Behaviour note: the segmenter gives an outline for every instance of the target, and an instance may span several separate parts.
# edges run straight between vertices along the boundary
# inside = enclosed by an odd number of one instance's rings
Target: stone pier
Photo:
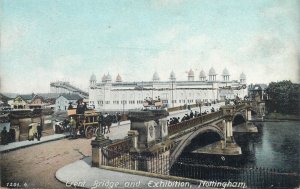
[[[129,113],[129,118],[131,122],[131,126],[130,130],[128,134],[132,139],[132,146],[130,150],[130,155],[140,157],[138,156],[146,157],[146,159],[139,159],[135,160],[134,164],[135,170],[140,170],[153,173],[158,173],[169,174],[169,163],[170,149],[174,143],[168,137],[167,119],[168,113],[164,110],[148,110],[146,111],[133,111]]]
[[[235,107],[233,106],[227,105],[229,106],[222,106],[221,109],[223,112],[224,117],[225,115],[225,125],[224,129],[225,129],[224,133],[225,133],[224,141],[221,141],[208,146],[202,150],[202,151],[213,154],[233,155],[238,155],[242,154],[241,147],[236,144],[233,137],[233,129],[232,124],[233,116],[235,111]]]

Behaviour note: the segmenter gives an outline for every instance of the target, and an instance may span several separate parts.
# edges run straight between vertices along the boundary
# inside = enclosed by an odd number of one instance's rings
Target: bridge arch
[[[244,114],[240,112],[236,113],[233,117],[232,124],[232,126],[235,126],[246,122],[247,120]]]
[[[237,111],[236,112],[233,117],[232,122],[232,126],[234,126],[247,122],[248,118],[247,120],[247,115],[246,115],[248,110],[251,111],[251,115],[257,115],[257,111],[254,109],[250,107],[250,108],[247,109],[249,110],[245,109],[240,109]]]
[[[171,159],[170,163],[171,167],[173,164],[182,153],[186,147],[190,145],[193,139],[197,137],[197,136],[207,132],[211,132],[216,133],[220,136],[221,140],[223,140],[225,136],[223,129],[216,125],[206,125],[203,127],[201,127],[197,129],[196,126],[194,131],[184,136],[182,140],[179,143],[174,150],[171,155]]]

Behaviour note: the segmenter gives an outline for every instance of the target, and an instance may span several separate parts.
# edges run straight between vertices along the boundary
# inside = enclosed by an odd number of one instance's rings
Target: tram
[[[98,121],[99,117],[99,113],[94,110],[85,110],[82,114],[78,114],[76,113],[77,109],[70,109],[67,111],[70,122],[70,126],[75,128],[73,129],[76,129],[72,131],[77,133],[75,134],[78,135],[78,134],[85,137],[89,139],[93,137],[97,132],[98,128],[99,130],[99,125]],[[72,125],[72,120],[74,120],[74,123],[77,125]]]

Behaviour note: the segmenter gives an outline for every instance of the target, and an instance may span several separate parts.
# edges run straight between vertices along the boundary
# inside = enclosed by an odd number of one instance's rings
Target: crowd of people
[[[39,142],[42,136],[42,125],[39,123],[31,123],[33,124],[29,124],[28,131],[28,140],[30,141],[34,141],[35,137]]]
[[[168,125],[178,124],[178,123],[186,121],[190,119],[194,119],[193,118],[208,114],[209,112],[207,110],[201,113],[197,111],[193,112],[192,109],[189,114],[185,114],[180,120],[180,117],[175,117],[169,118],[171,119],[167,121]],[[211,113],[218,111],[213,107],[212,107],[210,111],[211,111]]]
[[[34,139],[37,139],[39,142],[42,136],[42,125],[39,123],[30,123],[28,127],[28,140],[30,141],[34,141]],[[1,145],[7,145],[9,143],[17,141],[15,139],[16,134],[14,129],[10,128],[8,132],[5,126],[1,132]]]
[[[8,132],[5,126],[1,132],[1,145],[5,145],[12,142],[15,142],[15,130],[11,128],[10,128]]]

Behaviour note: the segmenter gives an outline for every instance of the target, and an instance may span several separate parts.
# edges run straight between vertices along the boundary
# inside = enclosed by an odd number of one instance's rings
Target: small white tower
[[[222,75],[223,77],[223,81],[229,81],[230,75],[228,70],[227,69],[226,67],[223,71]]]
[[[96,77],[94,73],[93,73],[90,78],[90,85],[95,85],[96,83]]]
[[[205,81],[206,79],[206,75],[204,71],[202,69],[199,76],[200,81]]]
[[[192,69],[190,69],[190,71],[188,73],[188,81],[194,81],[194,73]]]
[[[170,79],[169,77],[170,81],[176,81],[176,77],[174,72],[172,71],[170,74]]]
[[[153,82],[157,82],[161,79],[160,78],[157,72],[156,71],[153,75]]]
[[[120,75],[118,74],[116,78],[116,82],[119,82],[117,83],[122,82],[122,79]]]
[[[106,82],[106,77],[105,73],[102,77],[102,81],[103,83]]]
[[[112,78],[110,74],[108,73],[106,77],[106,82],[109,83],[112,81]]]
[[[246,82],[246,75],[242,72],[240,75],[240,83],[245,84]]]
[[[209,71],[209,81],[216,81],[216,75],[217,75],[215,70],[212,66]]]

